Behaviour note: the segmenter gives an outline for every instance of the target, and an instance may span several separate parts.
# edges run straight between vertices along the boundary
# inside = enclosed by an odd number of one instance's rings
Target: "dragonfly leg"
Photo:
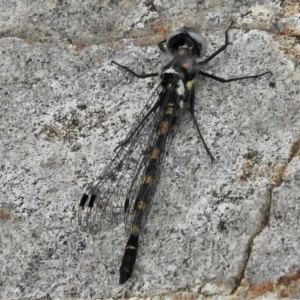
[[[229,82],[241,80],[253,78],[257,78],[270,73],[271,74],[273,73],[270,71],[268,71],[258,75],[253,75],[249,76],[239,77],[234,78],[226,79],[204,72],[200,70],[198,70],[198,74],[202,75],[209,78],[213,79],[217,81],[225,83],[225,82]]]
[[[216,51],[207,58],[204,60],[200,62],[199,61],[199,65],[203,65],[207,63],[220,53],[225,50],[229,43],[228,35],[228,31],[229,31],[234,22],[232,21],[230,25],[226,31],[225,32],[225,44],[222,46]]]
[[[160,50],[164,53],[168,52],[167,51],[164,45],[164,43],[168,40],[164,40],[160,42],[159,42],[158,46]]]
[[[114,64],[124,69],[133,75],[138,78],[145,78],[154,77],[158,75],[159,73],[142,74],[138,74],[133,71],[129,68],[125,66],[121,65],[114,61],[110,61]]]
[[[202,135],[198,124],[194,114],[194,107],[195,97],[195,93],[194,86],[193,88],[190,95],[190,108],[189,108],[192,119],[197,131],[200,138],[205,148],[205,149],[211,160],[212,163],[214,160],[214,158],[207,146],[205,141]]]

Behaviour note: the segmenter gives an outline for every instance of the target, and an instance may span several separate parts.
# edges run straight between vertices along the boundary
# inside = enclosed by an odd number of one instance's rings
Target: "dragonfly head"
[[[186,55],[191,56],[195,58],[199,58],[203,57],[206,53],[207,49],[207,44],[203,36],[197,31],[189,28],[184,27],[175,29],[170,33],[166,42],[166,46],[168,53],[175,57],[176,54],[181,55]]]

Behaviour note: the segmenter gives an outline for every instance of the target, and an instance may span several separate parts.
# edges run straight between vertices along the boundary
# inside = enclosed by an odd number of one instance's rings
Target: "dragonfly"
[[[84,193],[79,203],[78,214],[79,225],[87,227],[91,230],[98,231],[118,223],[124,218],[125,230],[129,237],[126,245],[119,272],[119,283],[124,284],[132,275],[136,261],[139,244],[139,238],[148,216],[159,180],[167,148],[171,141],[179,111],[185,104],[189,104],[189,112],[199,137],[212,163],[214,158],[202,135],[194,113],[195,95],[195,80],[198,74],[223,83],[260,77],[272,72],[268,71],[260,74],[226,79],[201,71],[201,66],[207,63],[227,48],[229,42],[228,33],[233,24],[233,21],[225,32],[225,44],[205,59],[201,60],[205,55],[207,50],[207,42],[199,31],[185,27],[175,29],[171,31],[167,39],[162,41],[158,45],[159,49],[170,57],[170,61],[162,68],[160,73],[138,74],[129,68],[114,61],[111,62],[137,78],[146,78],[160,76],[160,82],[136,119],[131,129],[125,138],[115,149],[115,155],[95,181]]]

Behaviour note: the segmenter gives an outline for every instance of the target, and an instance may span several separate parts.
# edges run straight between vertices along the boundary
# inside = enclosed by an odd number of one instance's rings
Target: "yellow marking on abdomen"
[[[139,201],[137,205],[137,209],[140,210],[145,210],[145,209],[147,205],[144,201]]]
[[[137,226],[132,226],[131,229],[131,234],[134,235],[138,235],[140,232],[140,228]]]
[[[151,158],[153,159],[157,159],[158,158],[160,154],[160,150],[157,148],[156,148],[152,150],[151,154]]]
[[[153,180],[153,177],[149,175],[146,175],[144,181],[144,183],[149,184],[151,184]]]
[[[161,125],[160,132],[162,134],[166,134],[168,131],[169,127],[169,123],[168,121],[164,121],[164,123],[163,121]]]
[[[192,80],[187,82],[186,85],[187,89],[189,90],[193,87],[194,83],[194,79]]]
[[[128,249],[137,250],[137,248],[133,246],[129,245],[128,246],[127,245],[125,249]]]
[[[165,113],[166,115],[170,115],[174,113],[174,108],[172,107],[168,107]]]

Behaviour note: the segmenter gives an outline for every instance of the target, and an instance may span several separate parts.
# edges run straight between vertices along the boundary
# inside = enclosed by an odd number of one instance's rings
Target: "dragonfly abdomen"
[[[120,277],[119,281],[121,285],[126,282],[131,276],[135,264],[138,248],[138,243],[139,235],[142,229],[143,220],[147,215],[145,212],[149,209],[148,207],[151,203],[154,194],[157,181],[159,167],[161,166],[162,161],[165,150],[165,146],[169,131],[174,122],[177,107],[176,100],[176,96],[173,89],[169,95],[175,96],[175,98],[170,97],[170,101],[166,103],[166,107],[159,126],[158,127],[157,137],[153,147],[149,154],[149,158],[147,166],[145,169],[145,173],[143,182],[140,187],[138,194],[134,204],[134,208],[135,214],[131,225],[130,236],[126,245],[120,269]]]

